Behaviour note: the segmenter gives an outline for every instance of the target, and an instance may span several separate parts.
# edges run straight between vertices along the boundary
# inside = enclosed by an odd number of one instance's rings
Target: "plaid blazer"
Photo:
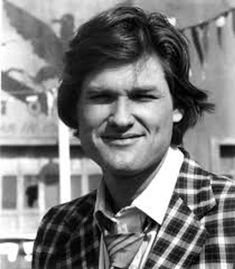
[[[197,163],[190,159],[189,155],[185,152],[185,158],[164,220],[157,235],[157,238],[146,262],[145,269],[155,268],[156,269],[173,269],[188,268],[195,269],[199,268],[204,269],[229,269],[235,268],[235,185],[227,178],[216,176],[202,169]],[[80,268],[87,269],[98,268],[100,235],[100,232],[94,220],[93,215],[94,207],[96,196],[96,191],[83,197],[65,204],[59,205],[51,209],[44,217],[38,231],[34,246],[32,268],[37,269],[70,268]]]

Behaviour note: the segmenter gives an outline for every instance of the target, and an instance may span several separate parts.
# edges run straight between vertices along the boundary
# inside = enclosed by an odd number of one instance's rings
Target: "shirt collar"
[[[104,180],[101,180],[99,186],[97,190],[97,196],[96,200],[94,213],[96,214],[96,212],[100,211],[107,216],[107,217],[112,218],[113,214],[111,209],[108,203],[107,202],[105,189],[105,185],[103,181]]]
[[[115,214],[112,211],[108,202],[106,198],[107,193],[106,190],[105,185],[101,180],[97,193],[97,198],[95,206],[94,217],[98,225],[103,232],[106,230],[112,233],[118,234],[133,233],[140,232],[145,222],[146,214],[133,205],[128,206],[123,208]],[[105,215],[105,221],[103,216],[101,215]]]
[[[137,208],[143,212],[159,224],[161,225],[163,221],[166,212],[176,183],[180,168],[183,162],[184,157],[182,152],[176,148],[169,147],[169,148],[160,166],[158,171],[153,179],[143,192],[136,198],[128,208]],[[115,218],[106,200],[105,191],[105,186],[102,180],[97,191],[97,196],[95,206],[94,217],[98,211],[101,211],[104,215],[110,219],[115,222]]]
[[[184,157],[183,153],[179,149],[170,147],[167,152],[162,164],[159,170],[153,179],[147,187],[131,204],[138,208],[154,220],[161,225],[163,221],[165,215],[172,195],[174,190],[175,186]]]

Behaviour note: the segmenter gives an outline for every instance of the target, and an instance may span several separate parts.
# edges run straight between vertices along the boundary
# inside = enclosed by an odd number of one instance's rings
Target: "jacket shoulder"
[[[45,215],[42,220],[38,230],[34,245],[33,253],[33,257],[32,268],[51,268],[49,267],[43,267],[47,264],[50,264],[54,262],[55,257],[62,257],[64,254],[64,249],[66,245],[71,239],[71,237],[86,220],[93,215],[94,206],[96,197],[96,191],[82,197],[69,202],[52,207]]]
[[[230,199],[235,200],[235,182],[233,179],[220,175],[210,174],[211,176],[211,182],[213,191],[215,196],[217,200],[219,199],[226,198]],[[235,204],[234,205],[235,207]]]
[[[60,204],[51,208],[45,215],[42,220],[41,225],[42,226],[48,225],[49,223],[49,226],[54,225],[63,225],[67,227],[68,229],[72,229],[73,231],[73,225],[79,225],[79,222],[84,220],[88,215],[93,213],[96,196],[96,192],[93,192],[86,195],[66,203],[62,204]],[[74,224],[71,226],[72,222]]]
[[[190,158],[189,154],[185,151],[183,151],[184,155],[184,161],[181,168],[178,180],[176,186],[176,191],[196,214],[198,215],[199,219],[209,212],[214,213],[219,210],[220,215],[223,210],[232,212],[231,216],[234,216],[235,208],[235,183],[232,179],[222,176],[214,174],[204,168],[197,162]]]

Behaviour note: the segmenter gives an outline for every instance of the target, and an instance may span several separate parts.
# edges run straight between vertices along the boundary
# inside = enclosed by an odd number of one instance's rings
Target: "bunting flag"
[[[195,48],[196,50],[201,64],[203,65],[204,61],[204,57],[203,52],[200,41],[198,32],[198,28],[196,27],[192,27],[191,30],[192,39],[194,43]]]
[[[205,23],[201,25],[200,28],[202,36],[202,42],[203,50],[205,54],[206,57],[208,55],[209,45],[209,23]]]
[[[231,12],[232,14],[232,22],[233,32],[235,35],[235,9]]]
[[[224,17],[226,16],[220,16],[216,21],[215,23],[217,28],[217,37],[219,46],[222,47],[222,32],[224,27],[226,23],[226,19],[224,19],[228,16]]]
[[[228,22],[228,16],[231,15],[232,27],[234,35],[235,35],[235,8],[230,8],[230,9],[222,12],[217,15],[216,16],[209,19],[201,22],[194,25],[188,26],[181,29],[181,32],[186,33],[184,32],[189,31],[191,35],[192,40],[201,65],[204,65],[204,63],[208,54],[209,48],[209,33],[210,25],[213,24],[216,26],[216,31],[218,43],[218,44],[222,49],[223,43],[223,31],[225,28],[225,26]]]

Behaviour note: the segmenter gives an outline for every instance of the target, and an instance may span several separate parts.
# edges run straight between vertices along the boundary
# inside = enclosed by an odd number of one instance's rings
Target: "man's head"
[[[160,61],[163,68],[164,73],[173,101],[173,107],[181,111],[183,118],[178,122],[173,124],[173,132],[171,143],[177,145],[182,143],[184,133],[197,122],[198,118],[203,112],[212,108],[211,104],[207,102],[207,95],[189,82],[189,66],[190,66],[187,42],[184,36],[169,23],[166,17],[158,13],[147,13],[140,9],[135,7],[118,7],[103,12],[96,16],[80,27],[71,43],[65,59],[65,74],[59,90],[58,103],[59,115],[64,122],[71,127],[79,130],[77,107],[78,101],[80,97],[84,82],[89,76],[107,68],[111,68],[133,63],[148,55],[156,55]]]
[[[110,181],[110,175],[129,176],[141,176],[142,178],[155,170],[158,165],[167,151],[171,142],[173,125],[181,120],[183,116],[181,112],[173,107],[173,102],[160,59],[155,55],[146,55],[136,62],[114,67],[108,67],[90,75],[84,81],[78,103],[77,116],[81,143],[87,155],[100,165],[104,173]]]

